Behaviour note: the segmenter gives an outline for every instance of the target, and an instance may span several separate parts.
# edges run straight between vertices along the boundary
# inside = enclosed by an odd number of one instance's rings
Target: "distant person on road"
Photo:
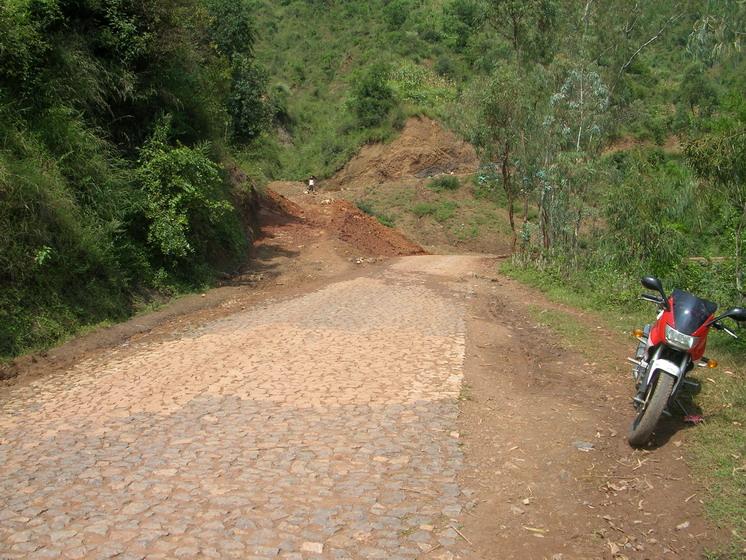
[[[316,181],[316,177],[312,175],[308,180],[308,183],[307,192],[311,193],[315,192]]]

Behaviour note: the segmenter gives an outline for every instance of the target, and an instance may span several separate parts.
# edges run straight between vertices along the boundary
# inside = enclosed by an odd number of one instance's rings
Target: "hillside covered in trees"
[[[158,294],[172,294],[209,283],[218,272],[231,272],[244,260],[251,238],[243,218],[255,187],[272,178],[330,177],[366,142],[391,140],[410,115],[434,117],[475,145],[482,163],[472,188],[505,204],[514,240],[516,270],[542,282],[568,284],[602,306],[628,301],[638,292],[637,277],[644,271],[729,305],[743,300],[743,246],[745,235],[746,64],[741,49],[746,13],[743,2],[698,0],[657,2],[536,0],[393,0],[381,2],[318,0],[145,0],[10,0],[0,4],[0,355],[10,356],[60,339],[81,326],[126,317]]]

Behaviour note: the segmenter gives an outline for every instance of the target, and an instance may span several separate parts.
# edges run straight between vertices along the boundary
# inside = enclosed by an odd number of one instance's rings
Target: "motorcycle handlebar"
[[[724,325],[723,324],[718,322],[715,322],[711,324],[716,330],[723,331],[727,334],[734,338],[738,339],[739,337],[732,331]]]
[[[641,294],[640,299],[658,304],[659,305],[663,305],[663,300],[659,296],[655,296],[648,294]]]

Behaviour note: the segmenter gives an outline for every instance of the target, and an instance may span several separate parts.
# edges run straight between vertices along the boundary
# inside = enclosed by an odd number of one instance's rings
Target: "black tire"
[[[671,376],[661,371],[659,371],[656,383],[653,388],[649,388],[644,404],[640,407],[639,411],[630,428],[628,439],[630,445],[637,447],[644,446],[648,441],[666,407],[672,391],[675,379]]]

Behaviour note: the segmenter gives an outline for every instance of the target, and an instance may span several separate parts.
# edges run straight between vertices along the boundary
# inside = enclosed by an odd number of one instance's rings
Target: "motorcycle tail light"
[[[671,327],[670,325],[666,325],[665,330],[665,337],[668,344],[675,348],[687,351],[692,349],[696,345],[698,338],[680,332]]]

